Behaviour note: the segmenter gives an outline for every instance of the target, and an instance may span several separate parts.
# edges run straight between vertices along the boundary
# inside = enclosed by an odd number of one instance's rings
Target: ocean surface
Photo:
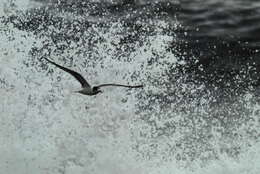
[[[166,0],[87,0],[3,0],[0,6],[0,172],[6,174],[26,174],[30,173],[45,174],[224,174],[260,174],[260,163],[260,54],[260,2],[253,0],[248,1],[240,0],[184,0],[180,1]],[[85,96],[73,92],[80,89],[80,84],[71,76],[45,61],[44,57],[79,72],[93,85],[105,83],[144,84],[144,89],[131,89],[111,87],[104,88],[104,93],[94,96]]]

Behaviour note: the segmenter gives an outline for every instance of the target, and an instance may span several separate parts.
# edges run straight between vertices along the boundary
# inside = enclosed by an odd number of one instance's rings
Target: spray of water
[[[192,173],[235,173],[244,173],[257,174],[260,170],[258,166],[260,160],[259,151],[259,106],[257,98],[249,92],[225,102],[220,103],[216,102],[216,91],[209,89],[202,83],[189,80],[191,75],[183,70],[187,63],[177,56],[170,49],[170,45],[177,37],[173,34],[168,34],[164,32],[169,27],[167,23],[162,21],[150,21],[149,25],[153,25],[153,31],[144,33],[135,38],[136,34],[121,21],[111,22],[111,27],[92,25],[81,33],[80,22],[76,20],[69,24],[71,28],[59,28],[53,25],[44,26],[36,32],[18,29],[14,23],[1,23],[0,80],[0,92],[1,96],[0,107],[0,147],[0,169],[5,173],[80,173],[93,173],[97,174],[106,173],[149,173],[153,174]],[[49,64],[43,60],[41,56],[46,56],[57,62],[80,72],[93,84],[112,82],[137,84],[141,83],[145,84],[145,88],[140,90],[129,90],[118,88],[107,88],[103,94],[93,97],[83,96],[73,93],[80,85],[72,77]],[[51,35],[63,36],[54,41]],[[149,26],[143,25],[144,30],[149,30]],[[73,37],[64,41],[65,36]],[[127,37],[128,32],[133,35]],[[176,21],[176,30],[178,26]]]

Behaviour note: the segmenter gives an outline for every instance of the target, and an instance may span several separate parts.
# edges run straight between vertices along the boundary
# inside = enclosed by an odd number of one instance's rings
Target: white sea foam
[[[145,89],[129,90],[118,88],[106,88],[105,93],[94,97],[83,96],[71,92],[80,86],[72,77],[40,59],[31,56],[29,52],[33,46],[41,47],[42,41],[49,38],[37,38],[28,32],[16,30],[11,24],[7,29],[11,31],[8,35],[1,30],[0,77],[2,81],[0,91],[1,96],[0,105],[0,169],[1,173],[24,174],[30,173],[45,174],[73,173],[80,174],[86,173],[97,174],[130,174],[134,173],[147,174],[172,174],[176,173],[185,174],[206,174],[210,173],[219,174],[256,174],[260,173],[259,162],[260,164],[259,144],[248,138],[247,132],[251,126],[253,132],[259,130],[259,106],[253,102],[255,97],[251,94],[246,94],[245,100],[242,99],[249,111],[251,121],[247,122],[236,131],[240,136],[239,140],[233,139],[229,140],[221,137],[217,126],[213,126],[211,142],[206,142],[213,150],[216,158],[211,158],[211,152],[204,152],[200,142],[196,148],[201,148],[203,156],[183,162],[175,156],[191,152],[176,143],[194,134],[194,127],[198,134],[204,125],[204,121],[193,119],[194,126],[190,128],[186,125],[177,125],[182,123],[191,124],[187,118],[210,114],[208,106],[211,97],[204,96],[200,99],[194,99],[194,103],[183,103],[181,107],[191,104],[192,106],[198,100],[201,105],[183,115],[175,111],[179,99],[167,105],[156,99],[155,95],[167,97],[169,88],[159,85],[169,81],[167,74],[170,66],[177,64],[184,64],[175,55],[166,51],[168,43],[174,38],[164,35],[160,31],[155,35],[150,36],[143,40],[144,44],[135,46],[135,50],[126,57],[114,58],[117,54],[115,44],[119,42],[121,36],[116,34],[120,28],[120,24],[116,22],[112,28],[105,31],[97,27],[93,29],[103,38],[102,42],[97,42],[93,50],[94,59],[82,55],[75,57],[77,50],[86,48],[73,46],[60,56],[50,55],[52,59],[62,64],[61,57],[73,57],[73,69],[79,71],[91,82],[97,84],[105,82],[136,83],[145,83]],[[171,86],[171,90],[182,88],[181,92],[198,91],[205,89],[203,85],[198,86],[184,83],[180,80]],[[240,142],[241,153],[235,157],[226,155],[223,151],[223,144],[229,146]],[[165,125],[172,122],[176,123],[176,127],[169,136],[165,135],[160,136],[160,130],[168,129]],[[147,106],[152,97],[154,101],[151,109],[139,109],[142,105]],[[161,56],[158,60],[151,64],[149,62],[152,58],[156,58],[153,53]],[[41,64],[47,64],[48,69],[41,68]],[[154,126],[147,123],[152,122],[158,127],[157,131]],[[140,118],[149,115],[148,121]],[[87,58],[89,65],[83,66]],[[52,69],[54,73],[46,73]],[[137,77],[133,73],[138,73]]]

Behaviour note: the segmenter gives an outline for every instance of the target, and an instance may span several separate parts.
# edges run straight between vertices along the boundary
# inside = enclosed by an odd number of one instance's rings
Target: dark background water
[[[237,74],[247,76],[244,80],[248,85],[259,86],[259,26],[259,14],[260,10],[258,1],[235,1],[231,0],[225,1],[205,1],[196,0],[192,1],[181,1],[181,9],[179,18],[184,27],[187,32],[187,34],[183,36],[185,42],[180,46],[182,50],[186,50],[188,52],[188,56],[196,56],[199,60],[198,66],[202,65],[204,70],[200,77],[204,76],[209,81],[216,82],[220,79],[226,79],[222,81],[231,79]]]

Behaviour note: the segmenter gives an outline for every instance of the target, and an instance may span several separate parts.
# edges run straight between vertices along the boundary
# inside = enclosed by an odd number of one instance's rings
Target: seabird
[[[70,74],[77,80],[78,80],[82,87],[82,89],[76,92],[80,93],[84,95],[95,95],[102,92],[100,89],[101,87],[112,86],[122,87],[131,88],[141,88],[144,86],[142,85],[131,86],[129,85],[115,84],[113,83],[103,84],[96,86],[91,87],[90,85],[82,75],[77,72],[76,72],[72,70],[62,66],[44,57],[45,60],[66,72]]]

